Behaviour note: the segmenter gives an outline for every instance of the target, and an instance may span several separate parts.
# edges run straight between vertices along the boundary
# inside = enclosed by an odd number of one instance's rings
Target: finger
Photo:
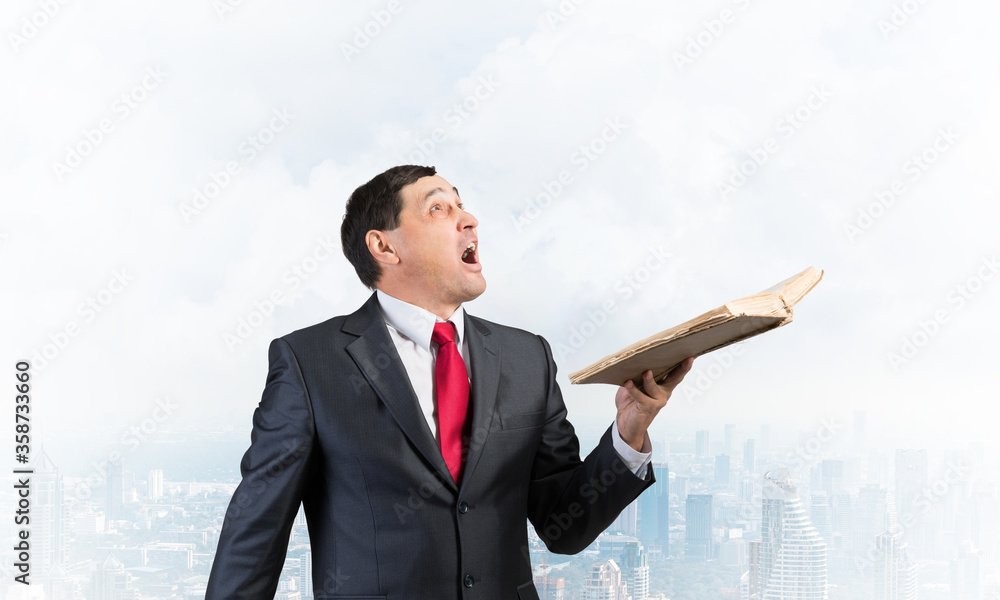
[[[671,392],[683,379],[688,372],[693,368],[694,357],[688,357],[672,370],[670,372],[660,385],[665,388],[667,392]]]
[[[666,393],[655,381],[651,370],[648,370],[643,373],[642,380],[644,393],[651,398],[656,399],[661,401],[666,399]]]
[[[632,380],[626,382],[624,387],[628,392],[630,397],[636,402],[643,402],[646,397],[642,390],[638,388]]]

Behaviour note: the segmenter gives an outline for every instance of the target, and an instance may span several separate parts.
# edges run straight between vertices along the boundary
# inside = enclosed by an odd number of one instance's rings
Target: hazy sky
[[[814,265],[827,275],[796,312],[796,323],[740,346],[740,355],[706,355],[661,419],[710,418],[739,423],[794,419],[807,423],[865,408],[872,427],[916,446],[951,438],[988,438],[995,428],[980,411],[998,398],[1000,259],[997,165],[1000,160],[1000,44],[994,30],[1000,4],[979,0],[953,3],[879,0],[844,2],[513,2],[482,6],[471,3],[215,1],[52,3],[20,0],[3,5],[3,142],[0,146],[0,276],[4,280],[1,371],[35,355],[34,426],[48,436],[85,426],[110,439],[155,418],[168,429],[248,428],[267,373],[266,348],[272,338],[356,308],[369,296],[339,250],[339,225],[349,192],[385,168],[405,161],[435,165],[478,218],[487,292],[466,308],[473,314],[543,334],[556,349],[561,383],[570,412],[582,424],[611,422],[614,387],[569,385],[565,375],[622,346]]]

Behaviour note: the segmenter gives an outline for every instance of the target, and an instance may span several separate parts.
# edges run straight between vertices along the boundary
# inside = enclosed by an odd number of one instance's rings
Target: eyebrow
[[[445,189],[438,187],[429,191],[424,197],[422,201],[422,207],[428,203],[432,196],[438,193],[445,193]],[[459,198],[461,200],[457,187],[453,187],[452,189]]]

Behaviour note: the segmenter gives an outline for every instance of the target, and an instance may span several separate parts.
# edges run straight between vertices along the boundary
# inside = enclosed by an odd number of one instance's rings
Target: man
[[[641,391],[630,382],[616,394],[617,418],[584,461],[555,379],[556,369],[549,345],[542,337],[467,315],[461,305],[485,291],[475,218],[464,210],[457,190],[430,167],[403,166],[390,169],[355,190],[348,202],[342,228],[343,249],[365,286],[377,290],[359,310],[273,340],[269,350],[270,368],[262,398],[254,414],[251,445],[241,463],[242,480],[227,511],[207,591],[206,600],[273,598],[284,558],[290,529],[300,503],[304,506],[312,549],[315,599],[536,599],[527,547],[526,520],[530,520],[551,552],[576,553],[588,546],[653,480],[647,427],[691,366],[689,358],[659,386],[647,371]]]

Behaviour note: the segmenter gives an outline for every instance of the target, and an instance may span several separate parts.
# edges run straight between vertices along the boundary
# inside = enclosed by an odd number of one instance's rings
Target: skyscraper
[[[627,585],[628,593],[632,596],[632,600],[645,600],[649,593],[649,571],[648,560],[645,550],[638,541],[628,541],[626,545],[619,564],[622,574],[622,579]]]
[[[826,546],[807,516],[801,501],[786,468],[769,471],[764,477],[762,508],[760,560],[758,570],[758,589],[761,600],[825,600],[827,596]]]
[[[685,561],[705,561],[712,557],[712,495],[691,494],[687,496],[685,519]]]
[[[660,552],[665,556],[669,554],[669,515],[670,511],[669,496],[669,472],[667,464],[652,463],[655,483],[643,492],[638,499],[639,507],[639,538],[645,546],[660,546]]]
[[[832,534],[832,508],[830,504],[829,497],[823,492],[813,493],[810,499],[810,515],[811,521],[819,534],[821,539],[827,543],[828,550],[831,546]]]
[[[109,553],[95,574],[94,589],[96,600],[138,600],[139,594],[132,581],[131,576],[124,566],[113,554]]]
[[[895,523],[890,512],[888,493],[885,488],[876,484],[865,484],[859,491],[857,500],[852,511],[854,517],[852,531],[853,537],[850,543],[850,548],[856,559],[865,561],[873,547],[877,535],[885,531],[891,531],[895,529]]]
[[[311,551],[307,551],[302,554],[300,558],[298,580],[299,578],[299,588],[304,598],[313,596],[312,563],[312,555]]]
[[[715,462],[715,481],[717,485],[728,486],[730,482],[730,456],[727,454],[716,455]]]
[[[875,547],[873,571],[874,579],[874,600],[917,600],[917,569],[914,563],[910,562],[906,554],[906,544],[900,542],[900,534],[888,531],[884,531],[875,537]]]
[[[34,499],[31,508],[31,533],[34,571],[46,576],[52,568],[67,561],[68,557],[68,531],[69,527],[64,499],[62,476],[44,451],[40,449],[33,462],[34,474]]]
[[[978,600],[982,599],[983,577],[980,560],[980,553],[972,547],[970,543],[966,542],[960,547],[950,565],[950,590],[949,599],[954,600]]]
[[[610,559],[592,566],[590,573],[583,586],[583,600],[632,600],[627,591],[627,584],[623,582],[621,570],[614,560]]]
[[[897,520],[902,523],[915,523],[907,528],[903,535],[905,541],[919,554],[924,550],[919,543],[921,508],[917,506],[916,502],[922,492],[928,488],[928,456],[926,450],[903,450],[897,449],[895,456],[895,495]]]
[[[752,438],[746,440],[744,444],[743,461],[743,468],[749,473],[756,473],[756,441]]]
[[[149,499],[154,501],[163,497],[163,470],[149,470],[147,477],[147,495]]]
[[[761,540],[752,540],[748,542],[748,566],[746,594],[745,599],[759,600],[760,596],[759,592],[760,572],[761,550]]]
[[[613,532],[635,537],[638,532],[638,508],[639,500],[637,499],[622,510],[608,529]]]
[[[706,457],[710,456],[709,442],[710,444],[709,435],[709,431],[705,430],[696,431],[695,454],[698,457]]]

